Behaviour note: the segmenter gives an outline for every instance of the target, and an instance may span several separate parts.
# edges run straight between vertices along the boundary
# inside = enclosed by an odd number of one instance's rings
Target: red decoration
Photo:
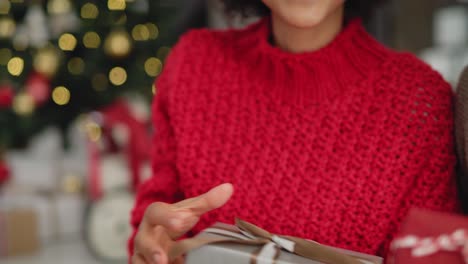
[[[50,85],[50,81],[45,75],[35,72],[31,73],[31,74],[26,82],[25,87],[28,94],[31,95],[36,105],[41,105],[45,103],[50,97],[51,88]]]
[[[10,176],[10,172],[5,162],[4,162],[0,160],[0,186],[4,184],[9,178]]]
[[[7,85],[3,85],[5,86],[0,86],[0,109],[10,107],[12,103],[14,94],[12,87]]]
[[[110,130],[117,125],[123,125],[129,129],[129,137],[127,145],[123,147],[126,154],[131,173],[131,190],[136,191],[140,183],[141,177],[140,172],[140,168],[143,161],[149,159],[150,154],[148,146],[151,146],[151,139],[147,130],[146,123],[139,120],[131,114],[131,112],[126,102],[119,100],[113,104],[101,110],[102,117],[103,135],[105,137],[111,137]],[[89,173],[90,193],[93,200],[99,199],[102,195],[102,190],[99,172],[100,154],[96,144],[90,141],[88,146],[89,156]],[[111,148],[117,147],[112,143],[112,139],[109,139]]]

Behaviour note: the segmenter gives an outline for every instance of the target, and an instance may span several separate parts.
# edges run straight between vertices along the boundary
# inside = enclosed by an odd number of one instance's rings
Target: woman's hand
[[[147,208],[134,241],[134,254],[132,257],[132,264],[169,264],[168,253],[175,241],[195,226],[201,216],[208,211],[221,207],[229,200],[233,192],[233,186],[230,184],[222,184],[199,196],[187,199],[174,204],[170,204],[158,202],[152,204]],[[180,259],[175,262],[182,262]]]

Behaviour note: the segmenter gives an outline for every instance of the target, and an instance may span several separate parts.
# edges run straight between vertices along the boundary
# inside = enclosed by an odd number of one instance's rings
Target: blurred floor
[[[36,255],[27,257],[17,257],[9,259],[0,259],[0,263],[5,264],[60,264],[64,263],[69,264],[100,264],[100,262],[96,261],[90,254],[87,250],[84,242],[66,242],[62,243],[59,243],[52,245],[47,246]]]

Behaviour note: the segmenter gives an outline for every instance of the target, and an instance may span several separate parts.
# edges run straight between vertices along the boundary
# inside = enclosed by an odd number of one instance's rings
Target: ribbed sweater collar
[[[338,96],[381,69],[382,64],[390,57],[392,51],[386,48],[367,33],[362,24],[360,19],[356,19],[349,22],[331,43],[316,51],[301,53],[292,53],[284,51],[270,43],[271,33],[270,18],[267,17],[248,27],[241,42],[244,46],[240,50],[248,50],[244,54],[254,79],[259,78],[267,83],[262,85],[268,86],[268,92],[283,99],[299,105],[315,105]]]

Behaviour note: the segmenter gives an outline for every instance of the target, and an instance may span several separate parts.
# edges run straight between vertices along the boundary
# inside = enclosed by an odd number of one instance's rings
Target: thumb
[[[200,216],[205,213],[214,209],[216,209],[224,205],[230,199],[232,195],[234,190],[233,185],[229,183],[225,183],[217,186],[213,188],[207,192],[199,196],[187,199],[172,205],[178,210],[191,210],[196,216]]]

